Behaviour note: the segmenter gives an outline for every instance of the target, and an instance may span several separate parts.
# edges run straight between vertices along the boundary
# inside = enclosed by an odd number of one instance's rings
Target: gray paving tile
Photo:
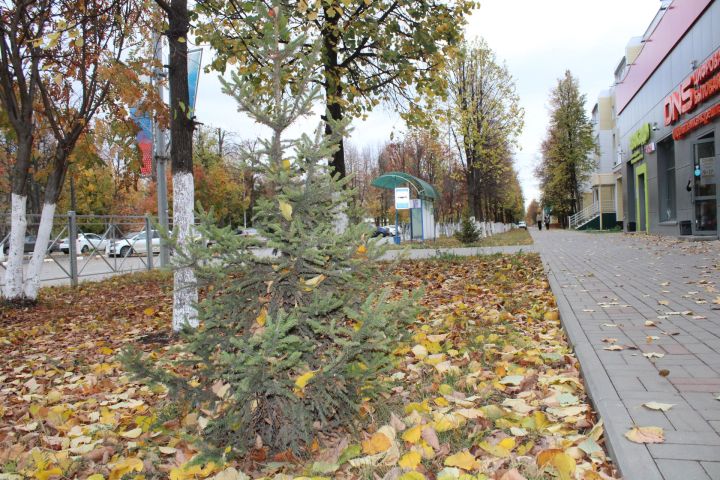
[[[714,480],[716,479],[720,479],[720,462],[701,462],[701,465],[709,476]]]
[[[665,443],[661,444],[652,444],[647,447],[654,459],[673,459],[684,460],[707,461],[711,462],[720,461],[720,447],[712,445],[711,446],[701,445],[679,444],[670,444]]]
[[[700,462],[695,461],[675,460],[658,460],[657,464],[662,474],[665,479],[690,480],[714,480],[703,467]]]

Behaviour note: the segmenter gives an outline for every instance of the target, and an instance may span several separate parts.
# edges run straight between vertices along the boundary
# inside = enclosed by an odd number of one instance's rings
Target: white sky
[[[624,53],[624,49],[631,37],[642,35],[660,6],[660,0],[608,0],[600,1],[578,0],[482,0],[480,9],[470,17],[467,29],[468,40],[480,35],[485,38],[500,60],[506,62],[516,81],[522,106],[525,110],[525,129],[520,139],[521,149],[516,155],[516,162],[526,202],[539,197],[538,185],[533,172],[539,160],[539,148],[547,125],[547,97],[567,68],[579,79],[581,91],[587,94],[587,110],[591,110],[601,90],[607,89],[612,83],[614,70]],[[246,118],[237,113],[234,100],[223,94],[216,74],[201,74],[196,110],[198,120],[206,124],[236,132],[240,138],[250,138],[261,134],[261,130]],[[401,132],[404,128],[403,122],[388,107],[381,107],[372,112],[366,122],[355,121],[351,142],[359,146],[374,145],[389,140],[391,132]],[[203,66],[209,62],[210,53],[207,48],[204,53]]]

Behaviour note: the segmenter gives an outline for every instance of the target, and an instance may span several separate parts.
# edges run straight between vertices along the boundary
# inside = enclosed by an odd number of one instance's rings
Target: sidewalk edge
[[[548,264],[543,262],[547,278],[558,305],[560,320],[578,360],[588,396],[600,418],[604,420],[605,438],[609,453],[620,473],[627,480],[662,480],[663,478],[646,445],[632,443],[624,439],[624,431],[619,431],[616,425],[632,425],[633,422],[625,406],[620,399],[596,352],[586,336],[560,285]]]

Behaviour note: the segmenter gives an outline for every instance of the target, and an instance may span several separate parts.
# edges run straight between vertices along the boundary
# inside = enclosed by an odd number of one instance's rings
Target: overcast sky
[[[642,35],[660,6],[660,0],[608,0],[600,1],[578,0],[481,0],[481,8],[470,17],[467,28],[467,39],[483,36],[501,61],[505,61],[516,81],[522,106],[525,110],[525,128],[520,140],[521,148],[516,155],[516,162],[527,205],[532,198],[539,198],[538,184],[532,173],[539,160],[539,148],[546,129],[548,94],[567,68],[579,79],[582,92],[587,94],[588,113],[596,101],[598,93],[612,84],[614,70],[624,53],[624,49],[631,37]],[[240,138],[251,138],[263,132],[236,112],[235,101],[223,94],[216,74],[203,74],[200,80],[196,110],[199,121],[237,133]],[[355,121],[351,141],[358,146],[375,145],[389,140],[391,132],[404,131],[403,121],[387,107],[380,107],[371,113],[366,122]],[[210,62],[210,53],[206,48],[203,64]]]

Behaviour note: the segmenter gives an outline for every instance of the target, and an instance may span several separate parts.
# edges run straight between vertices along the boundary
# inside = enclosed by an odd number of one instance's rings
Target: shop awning
[[[391,190],[406,184],[412,185],[417,193],[418,198],[434,200],[438,198],[437,192],[432,185],[412,175],[401,172],[388,172],[378,177],[372,181],[371,185],[380,188]]]

